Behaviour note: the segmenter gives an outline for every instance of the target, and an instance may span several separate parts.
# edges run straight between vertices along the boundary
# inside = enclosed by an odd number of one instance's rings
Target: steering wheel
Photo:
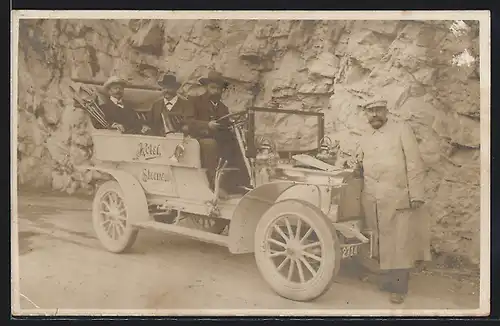
[[[227,120],[233,125],[237,125],[246,121],[246,120],[242,119],[246,116],[247,111],[238,111],[240,112],[236,112],[230,113],[221,117],[216,120],[217,123],[220,123],[222,121]]]

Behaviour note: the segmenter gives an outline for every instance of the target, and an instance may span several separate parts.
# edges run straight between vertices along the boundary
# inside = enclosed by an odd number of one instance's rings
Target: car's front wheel
[[[329,288],[340,268],[340,245],[333,225],[320,210],[309,203],[294,199],[276,202],[262,217],[257,226],[255,234],[255,257],[257,265],[263,277],[275,292],[281,296],[296,301],[310,301],[324,294]]]

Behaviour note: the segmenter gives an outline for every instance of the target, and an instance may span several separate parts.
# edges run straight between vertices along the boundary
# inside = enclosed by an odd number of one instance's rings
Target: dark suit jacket
[[[192,109],[190,101],[178,97],[176,102],[170,111],[167,111],[163,98],[157,101],[153,104],[149,113],[149,125],[151,128],[151,134],[157,136],[165,136],[165,131],[164,124],[162,116],[162,112],[167,124],[174,132],[180,132],[183,125],[186,115],[192,114],[193,109]]]
[[[100,106],[106,117],[106,119],[110,126],[114,123],[117,123],[123,125],[125,129],[125,133],[140,133],[141,129],[144,124],[138,117],[136,113],[127,102],[124,102],[124,107],[122,108],[118,106],[110,99],[106,98],[101,106]]]
[[[198,138],[215,138],[217,133],[209,129],[208,124],[209,121],[217,119],[229,113],[229,110],[227,106],[219,101],[215,107],[211,102],[207,93],[192,99],[192,113],[186,116],[189,127],[189,131],[192,136]]]
[[[249,185],[250,181],[242,155],[238,142],[234,133],[224,126],[218,130],[210,130],[208,127],[208,122],[229,114],[229,110],[227,106],[219,101],[216,106],[212,104],[207,94],[193,98],[193,111],[187,118],[189,128],[189,132],[192,137],[199,138],[210,138],[215,140],[217,144],[216,156],[228,161],[228,167],[237,167],[240,171],[229,171],[222,181],[223,188],[232,192],[237,190],[240,185]],[[220,123],[225,124],[225,122]]]

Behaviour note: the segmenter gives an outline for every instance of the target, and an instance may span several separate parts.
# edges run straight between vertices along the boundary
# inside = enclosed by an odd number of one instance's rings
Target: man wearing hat
[[[170,74],[166,74],[158,83],[162,88],[163,97],[152,105],[149,121],[152,129],[152,134],[158,136],[163,136],[169,132],[180,132],[183,126],[183,115],[192,112],[190,101],[179,96],[177,92],[181,85],[177,80],[175,75]]]
[[[126,81],[116,76],[112,76],[104,83],[103,88],[107,96],[101,106],[101,110],[104,112],[106,119],[111,127],[111,128],[116,129],[123,133],[144,134],[148,132],[150,128],[140,119],[136,113],[127,103],[123,101],[124,91]]]
[[[417,140],[410,126],[406,123],[393,120],[388,117],[387,100],[376,99],[363,106],[364,112],[371,127],[362,137],[358,147],[356,157],[362,168],[364,183],[362,198],[362,205],[367,227],[372,230],[374,237],[373,246],[374,256],[384,277],[380,285],[381,289],[390,293],[390,302],[397,304],[403,303],[408,291],[408,284],[410,272],[417,260],[430,260],[430,252],[429,231],[426,227],[426,216],[421,208],[424,203],[424,188],[425,168],[419,149]]]
[[[199,81],[201,85],[205,86],[205,92],[204,94],[193,99],[194,116],[192,118],[191,125],[197,127],[193,131],[197,136],[205,138],[214,138],[216,134],[220,131],[221,125],[216,122],[217,119],[225,115],[229,114],[229,109],[225,104],[221,102],[222,93],[228,85],[228,83],[219,72],[211,71],[206,78],[200,78]]]
[[[224,175],[221,188],[233,192],[238,192],[249,184],[249,180],[239,146],[233,133],[216,121],[218,119],[230,113],[229,109],[221,100],[223,90],[228,87],[228,83],[219,72],[211,71],[206,78],[200,78],[199,83],[205,86],[206,92],[203,94],[193,99],[192,113],[189,119],[188,125],[190,134],[199,140],[201,148],[203,162],[206,169],[211,187],[214,188],[214,180],[218,159],[221,158],[228,161],[228,167],[235,167],[240,170],[232,173],[229,172]]]

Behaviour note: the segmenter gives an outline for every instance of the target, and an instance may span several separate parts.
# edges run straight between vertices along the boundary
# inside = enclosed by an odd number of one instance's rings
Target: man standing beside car
[[[424,203],[424,185],[425,171],[424,164],[419,151],[417,140],[410,126],[406,123],[393,120],[388,118],[387,100],[374,100],[362,106],[372,130],[364,134],[358,146],[357,161],[362,169],[364,183],[362,197],[362,204],[367,226],[374,233],[373,242],[374,257],[378,260],[379,266],[384,278],[380,285],[382,290],[390,292],[390,302],[397,304],[403,303],[408,291],[408,285],[410,272],[417,260],[430,260],[430,244],[427,226],[426,214],[422,214],[421,207]]]

